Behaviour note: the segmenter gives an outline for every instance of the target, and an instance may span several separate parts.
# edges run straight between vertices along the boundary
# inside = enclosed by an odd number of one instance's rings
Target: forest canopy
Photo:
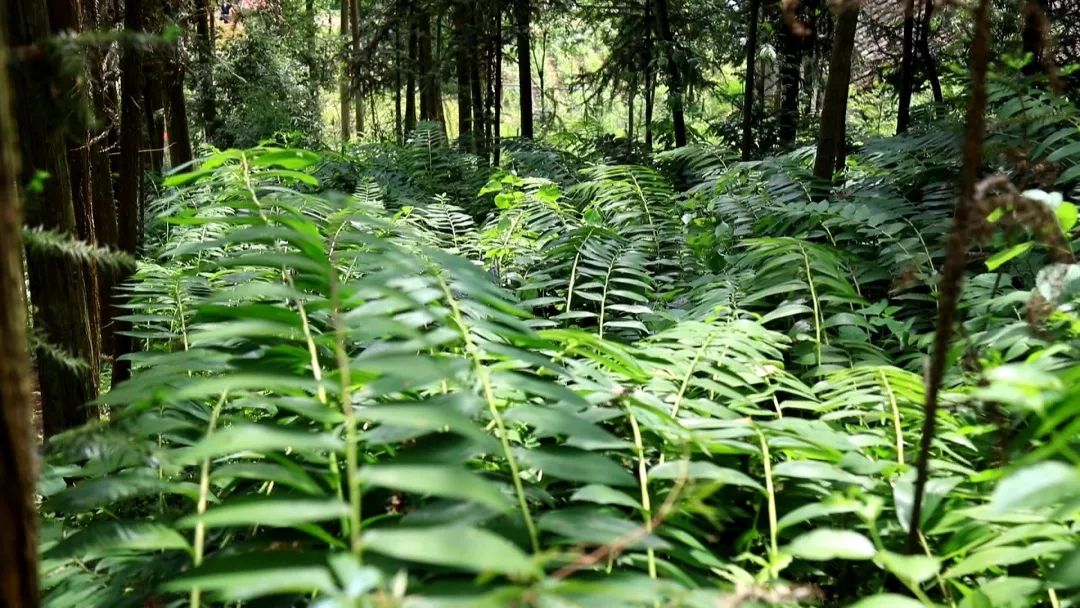
[[[0,488],[0,607],[653,608],[847,607],[1062,608],[1080,605],[1080,269],[1073,250],[1080,236],[1080,11],[1068,0],[381,0],[6,0],[0,7]]]

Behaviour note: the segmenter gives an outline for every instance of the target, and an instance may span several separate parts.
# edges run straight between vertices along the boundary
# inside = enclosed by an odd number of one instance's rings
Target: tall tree
[[[141,191],[142,171],[140,150],[142,146],[142,118],[140,109],[144,78],[141,59],[137,45],[127,43],[123,50],[120,63],[121,95],[119,157],[118,166],[119,180],[117,188],[118,244],[121,250],[133,255],[137,253],[141,223]],[[129,378],[131,374],[131,361],[122,357],[135,351],[135,341],[128,333],[131,328],[130,322],[118,320],[128,312],[118,301],[114,311],[115,337],[113,379],[114,385]],[[125,2],[124,27],[128,33],[138,33],[144,30],[143,2]],[[131,275],[121,275],[118,279],[118,285],[127,280]]]
[[[214,18],[210,6],[209,0],[195,0],[196,8],[193,12],[196,34],[197,67],[195,71],[198,91],[198,111],[201,119],[206,141],[212,143],[217,142],[218,119],[216,97],[213,75],[213,69],[215,54],[212,31]]]
[[[470,76],[471,47],[470,43],[471,37],[467,31],[471,28],[469,12],[469,2],[455,2],[453,9],[453,28],[456,78],[457,82],[457,101],[459,146],[466,150],[476,150],[473,141],[473,116],[472,87]]]
[[[349,0],[340,0],[339,21],[339,35],[343,56],[339,80],[340,135],[343,146],[351,137],[352,124],[351,119],[351,101],[349,75],[350,74],[349,63],[351,44],[350,22],[351,18]]]
[[[936,61],[932,54],[929,40],[931,35],[932,18],[934,11],[934,0],[925,0],[920,26],[919,45],[921,57],[926,74],[931,86],[933,97],[936,103],[941,104],[944,100],[943,93],[938,74]]]
[[[514,0],[514,14],[516,29],[518,70],[519,76],[520,111],[520,134],[522,138],[529,139],[534,138],[534,129],[531,66],[531,0]]]
[[[1047,29],[1049,25],[1047,14],[1049,0],[1026,0],[1022,10],[1023,21],[1022,38],[1022,47],[1029,58],[1022,71],[1028,75],[1034,75],[1044,71],[1046,64],[1045,41],[1048,36]]]
[[[354,100],[355,112],[354,110],[356,131],[358,138],[365,129],[362,82],[358,73],[358,63],[361,52],[360,7],[360,0],[347,0],[349,5],[350,21],[350,31],[352,39],[352,60],[348,62],[352,79],[352,96]]]
[[[437,73],[433,56],[431,29],[431,18],[428,8],[418,3],[415,7],[415,12],[417,35],[418,66],[420,86],[420,119],[426,121],[437,121],[439,117],[439,109],[441,105],[438,93]]]
[[[406,93],[404,127],[406,136],[416,128],[417,118],[417,98],[416,84],[417,68],[419,60],[419,37],[415,19],[409,18],[408,56],[406,82]]]
[[[5,488],[0,503],[0,592],[0,607],[38,608],[39,602],[36,525],[37,517],[33,500],[35,489],[33,418],[30,381],[31,371],[27,350],[23,265],[21,237],[22,223],[21,204],[16,185],[20,178],[17,147],[14,135],[18,130],[11,116],[12,92],[7,73],[9,63],[7,32],[0,26],[0,487]],[[10,11],[5,3],[0,5],[0,23],[9,23],[18,10]]]
[[[184,89],[185,70],[178,43],[174,43],[167,52],[165,60],[166,128],[168,135],[167,142],[170,162],[173,167],[191,162],[193,155],[188,123],[186,100]],[[173,21],[179,17],[178,11],[179,7],[171,3],[166,3],[167,17]]]
[[[644,41],[642,53],[642,64],[644,68],[644,109],[643,113],[644,131],[644,140],[646,150],[651,152],[653,145],[653,118],[655,98],[655,74],[653,61],[654,43],[654,32],[655,28],[652,10],[653,4],[652,0],[645,0],[644,21],[642,27],[644,34]]]
[[[675,143],[675,147],[684,147],[687,142],[687,132],[685,122],[683,81],[670,24],[670,17],[667,0],[654,0],[654,21],[658,41],[662,44],[665,55],[665,63],[667,75],[668,95],[668,100],[672,118]]]
[[[741,152],[743,161],[750,161],[753,145],[753,137],[752,130],[753,118],[754,92],[756,81],[755,68],[758,51],[758,39],[760,0],[749,0],[749,7],[747,39],[745,56],[746,66],[744,86],[744,96],[742,114],[742,133]]]
[[[852,55],[860,8],[858,2],[840,2],[835,7],[835,28],[827,81],[821,117],[817,151],[814,167],[814,175],[822,179],[831,179],[834,172],[844,165],[846,140],[846,115],[850,81]]]
[[[782,147],[789,148],[794,144],[796,139],[799,115],[799,96],[801,85],[801,72],[803,44],[802,38],[792,25],[782,15],[780,24],[781,48],[780,84],[781,88],[781,103],[778,121],[778,138]]]
[[[68,91],[75,83],[55,47],[50,47],[51,27],[45,4],[39,0],[8,1],[5,26],[12,45],[21,48],[36,48],[42,51],[37,57],[17,62],[13,77],[15,121],[21,146],[22,170],[18,183],[38,185],[26,191],[26,218],[29,225],[41,227],[74,237],[77,233],[64,130],[54,90]],[[27,266],[34,313],[34,328],[42,333],[42,339],[85,361],[93,361],[93,352],[86,285],[82,265],[66,256],[57,256],[30,248],[27,252]],[[90,366],[77,368],[60,361],[43,346],[37,353],[37,369],[42,401],[44,429],[46,437],[86,422],[89,411],[84,405],[96,396],[96,383]]]
[[[901,70],[899,86],[899,100],[896,133],[902,133],[908,130],[910,122],[910,109],[914,77],[915,62],[914,57],[914,0],[904,0],[904,12],[902,50]]]

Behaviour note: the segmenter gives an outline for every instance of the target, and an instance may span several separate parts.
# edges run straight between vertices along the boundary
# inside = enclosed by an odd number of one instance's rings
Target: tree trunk
[[[644,126],[644,139],[646,150],[651,153],[653,145],[653,120],[655,93],[655,75],[653,67],[653,34],[654,28],[652,16],[652,0],[646,0],[645,5],[643,30],[645,38],[642,61],[644,69],[644,114],[643,118]]]
[[[655,0],[655,18],[656,34],[663,47],[666,57],[669,102],[672,118],[675,143],[675,147],[684,147],[687,142],[687,135],[684,112],[683,86],[681,73],[675,52],[674,41],[670,27],[667,0]]]
[[[343,147],[350,140],[352,124],[351,111],[350,78],[349,62],[351,39],[349,24],[351,20],[349,5],[349,0],[340,0],[339,21],[339,35],[343,56],[339,80],[340,134]]]
[[[132,255],[137,254],[141,214],[140,188],[142,173],[140,159],[141,137],[140,93],[143,87],[143,75],[141,59],[136,48],[129,46],[124,48],[120,64],[121,76],[121,106],[117,201],[118,227],[118,245],[121,250]],[[124,334],[132,329],[131,322],[118,320],[120,316],[125,315],[129,312],[118,303],[114,308],[115,343],[112,381],[114,386],[131,377],[131,362],[121,357],[136,351],[134,338]],[[144,28],[142,2],[125,2],[124,28],[129,32],[141,32]],[[121,285],[131,277],[130,273],[122,273],[117,282]]]
[[[117,247],[117,219],[112,167],[107,138],[115,133],[117,127],[109,109],[115,106],[115,99],[110,92],[110,83],[106,83],[102,63],[104,49],[88,48],[89,81],[95,123],[87,134],[87,146],[90,163],[90,189],[92,197],[91,211],[93,216],[94,234],[98,244],[113,248]],[[99,322],[98,331],[98,355],[111,355],[113,348],[113,337],[111,318],[113,289],[115,282],[115,271],[108,267],[97,268],[97,293],[91,294],[95,299]],[[87,27],[102,29],[112,25],[99,11],[98,2],[85,2],[83,6]]]
[[[781,100],[778,122],[778,138],[782,148],[789,149],[794,145],[797,134],[799,111],[800,78],[802,59],[802,42],[799,36],[790,28],[785,20],[781,18],[782,55],[780,72]]]
[[[461,149],[468,151],[475,151],[475,147],[472,132],[473,127],[472,112],[472,85],[470,79],[470,66],[469,37],[467,30],[471,26],[469,22],[468,7],[465,3],[458,3],[453,6],[453,26],[455,61],[457,88],[457,110],[458,144]]]
[[[216,99],[213,76],[213,67],[215,54],[213,38],[211,32],[213,17],[212,12],[208,10],[208,0],[197,0],[198,10],[194,11],[193,17],[195,21],[198,67],[195,71],[199,93],[199,112],[203,125],[204,135],[207,142],[214,145],[217,141],[218,121]]]
[[[470,27],[469,44],[469,83],[471,88],[470,95],[472,118],[473,151],[482,157],[486,157],[488,144],[485,134],[486,115],[483,96],[484,86],[481,69],[482,62],[480,48],[478,42],[479,38],[475,32],[477,15],[473,9],[472,14],[473,23]]]
[[[896,133],[904,133],[909,129],[910,121],[910,109],[914,77],[914,0],[904,0],[904,13],[901,72],[898,95],[899,99]]]
[[[439,114],[436,75],[433,63],[430,16],[425,7],[417,7],[416,23],[418,46],[418,63],[420,86],[420,121],[437,121]]]
[[[758,36],[760,5],[760,0],[750,0],[749,9],[747,42],[745,56],[746,66],[744,86],[744,95],[742,117],[742,132],[741,153],[743,162],[750,160],[753,150],[753,136],[752,132],[754,99],[754,92],[756,81],[756,68],[758,48]]]
[[[59,81],[61,71],[48,58],[34,62],[19,62],[14,73],[15,120],[21,145],[22,172],[17,183],[30,184],[39,170],[48,174],[37,191],[27,192],[26,223],[74,237],[77,233],[64,131],[60,118],[50,114],[55,90],[69,91],[75,83]],[[27,266],[34,313],[34,326],[48,342],[87,362],[94,361],[86,286],[83,265],[67,257],[40,253],[30,248],[27,252]],[[42,402],[45,437],[87,422],[89,410],[83,405],[96,396],[96,385],[91,366],[75,369],[60,362],[44,348],[38,348],[37,367]],[[51,36],[49,19],[44,4],[36,0],[8,2],[6,26],[13,47],[30,48]]]
[[[408,58],[408,67],[406,83],[406,98],[404,127],[406,136],[412,133],[416,126],[417,120],[417,96],[416,77],[419,58],[419,41],[417,28],[415,20],[410,20]]]
[[[394,116],[395,140],[398,145],[403,145],[404,141],[403,133],[402,88],[403,84],[402,73],[402,61],[401,44],[400,27],[395,27],[394,36],[395,59],[394,74]]]
[[[27,351],[27,328],[21,233],[22,227],[21,204],[16,186],[21,178],[15,135],[18,129],[11,115],[12,91],[7,72],[9,66],[7,32],[0,26],[0,487],[5,488],[0,503],[0,593],[0,605],[12,608],[37,608],[39,604],[37,517],[34,501],[36,480],[32,401],[31,396],[31,367]],[[19,11],[8,8],[0,4],[0,23],[9,24]]]
[[[525,139],[532,139],[534,135],[533,110],[531,66],[531,38],[530,29],[531,7],[530,0],[514,0],[514,13],[517,43],[517,55],[519,79],[520,113],[520,136]]]
[[[499,167],[501,160],[501,137],[502,115],[503,85],[503,63],[504,59],[503,52],[503,5],[501,0],[496,0],[497,5],[495,19],[495,57],[493,69],[493,78],[494,82],[493,91],[493,108],[494,114],[492,122],[493,165]]]
[[[921,26],[921,34],[919,38],[919,42],[922,58],[931,87],[935,103],[940,104],[944,102],[943,93],[938,74],[936,62],[931,52],[929,40],[931,33],[931,26],[934,7],[934,0],[925,0]]]
[[[822,112],[817,151],[814,168],[814,175],[822,179],[831,179],[835,169],[844,164],[846,135],[846,112],[849,89],[852,55],[859,14],[858,4],[841,4],[837,15],[824,102]]]
[[[177,62],[171,62],[169,69],[170,75],[167,85],[167,105],[166,110],[169,158],[171,167],[177,167],[192,162],[193,155],[187,119],[186,102],[184,91],[184,67]]]
[[[365,131],[363,99],[363,87],[358,70],[361,52],[360,12],[359,7],[360,0],[348,0],[350,13],[350,30],[352,38],[352,61],[348,62],[350,68],[351,80],[353,89],[352,93],[354,100],[355,109],[354,113],[357,138]]]
[[[1045,42],[1048,32],[1044,32],[1048,25],[1047,14],[1048,0],[1027,0],[1022,11],[1024,20],[1022,34],[1022,49],[1031,57],[1023,67],[1023,73],[1030,76],[1045,72]]]

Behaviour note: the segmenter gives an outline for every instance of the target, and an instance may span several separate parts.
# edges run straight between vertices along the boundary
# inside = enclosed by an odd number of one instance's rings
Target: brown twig
[[[926,379],[925,415],[917,464],[912,511],[907,540],[907,551],[913,554],[918,548],[919,530],[926,484],[928,480],[930,454],[935,434],[939,395],[943,380],[949,346],[954,332],[962,281],[966,265],[971,226],[971,216],[981,162],[985,132],[985,115],[988,94],[986,86],[990,37],[989,0],[979,0],[975,15],[975,31],[971,59],[972,71],[971,96],[967,110],[960,189],[954,213],[954,218],[939,286],[939,303],[935,337]]]

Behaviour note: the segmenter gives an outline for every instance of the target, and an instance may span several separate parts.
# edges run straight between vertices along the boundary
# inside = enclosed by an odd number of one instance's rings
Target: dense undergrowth
[[[445,145],[435,128],[421,126],[407,146],[363,145],[341,156],[270,147],[212,153],[196,172],[169,177],[148,233],[152,249],[131,286],[131,316],[144,347],[133,379],[104,394],[109,423],[68,433],[51,441],[41,486],[44,587],[48,606],[541,606],[545,607],[821,605],[874,607],[1074,606],[1080,581],[1076,412],[1080,405],[1076,344],[1079,322],[1070,293],[1077,267],[1051,264],[1042,228],[1024,226],[1022,211],[1006,204],[990,216],[993,234],[973,247],[959,339],[954,346],[916,555],[904,555],[923,402],[922,367],[934,329],[935,287],[954,196],[957,132],[946,119],[919,133],[862,143],[841,185],[830,188],[811,179],[807,149],[753,163],[735,163],[725,150],[697,147],[661,154],[648,167],[588,153],[511,144],[498,172]],[[1067,200],[1080,182],[1080,115],[1059,101],[996,90],[986,164],[1053,211],[1071,241],[1077,213]]]

